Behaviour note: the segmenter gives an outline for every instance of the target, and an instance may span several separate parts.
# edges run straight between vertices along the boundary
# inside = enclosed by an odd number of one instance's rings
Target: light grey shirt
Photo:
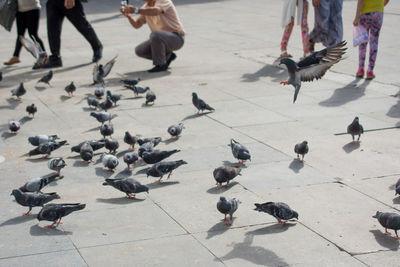
[[[32,10],[39,9],[41,8],[40,1],[38,0],[18,0],[18,12],[24,12]]]

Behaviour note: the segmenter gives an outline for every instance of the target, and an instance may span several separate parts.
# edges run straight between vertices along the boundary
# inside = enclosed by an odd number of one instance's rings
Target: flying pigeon
[[[37,83],[45,83],[49,85],[51,87],[50,83],[49,83],[53,76],[53,71],[51,70],[39,80],[38,81]]]
[[[180,150],[178,150],[174,149],[176,150],[164,151],[155,150],[151,151],[144,151],[142,154],[142,160],[148,164],[154,164],[161,161],[178,152],[180,152]]]
[[[397,239],[400,239],[396,231],[400,229],[400,215],[399,215],[395,213],[389,213],[387,212],[385,213],[377,211],[375,216],[373,216],[373,218],[377,218],[379,222],[385,229],[385,234],[390,235],[390,234],[387,230],[387,229],[391,229],[394,230],[396,235]]]
[[[11,120],[8,123],[9,131],[10,129],[11,133],[15,133],[15,134],[19,131],[21,126],[19,121]]]
[[[127,131],[126,130],[124,137],[124,142],[130,146],[129,149],[134,150],[134,146],[136,143],[138,138],[136,137],[138,136],[133,136]]]
[[[137,141],[137,142],[139,145],[143,145],[144,143],[151,142],[154,146],[154,147],[158,145],[162,140],[162,138],[160,137],[153,137],[149,138],[139,138]]]
[[[114,154],[116,153],[118,148],[119,148],[119,144],[117,140],[113,139],[111,139],[105,138],[105,147],[108,151],[109,149],[109,154]]]
[[[114,129],[112,124],[103,124],[102,126],[101,124],[100,131],[101,135],[105,138],[106,136],[110,136],[110,138],[113,133],[114,133]]]
[[[139,158],[137,154],[134,152],[128,152],[124,154],[123,158],[124,162],[128,165],[127,166],[128,171],[132,171],[130,169],[130,165],[133,164],[135,165],[133,166],[136,166],[136,162]]]
[[[56,142],[50,142],[42,144],[38,146],[34,149],[30,151],[29,151],[28,155],[30,156],[39,155],[41,154],[46,156],[44,157],[48,157],[51,153],[53,151],[59,148],[64,145],[68,145],[67,141],[65,139],[64,141]]]
[[[14,196],[17,203],[23,206],[28,206],[29,208],[28,212],[24,213],[24,215],[28,215],[31,211],[32,207],[41,206],[55,199],[59,199],[61,197],[55,193],[50,193],[30,192],[22,192],[22,191],[18,189],[14,189],[11,194],[12,195]]]
[[[38,136],[34,136],[28,137],[28,139],[29,143],[34,146],[39,146],[39,145],[51,142],[55,142],[55,140],[59,139],[57,135],[36,135]]]
[[[110,97],[107,96],[105,101],[100,103],[99,106],[102,109],[106,111],[109,109],[111,109],[113,107],[113,103],[110,98]]]
[[[198,111],[197,114],[203,113],[205,109],[206,110],[213,111],[216,110],[210,106],[205,102],[202,99],[198,98],[198,97],[197,93],[193,92],[192,95],[192,101],[193,105],[197,108]]]
[[[49,184],[50,183],[62,178],[56,173],[52,173],[41,177],[31,179],[18,189],[21,191],[24,192],[40,192],[42,188]]]
[[[226,197],[221,196],[219,201],[217,203],[217,207],[218,211],[225,215],[224,219],[222,219],[222,221],[226,221],[227,219],[227,214],[229,214],[229,220],[226,224],[227,226],[231,226],[232,225],[233,213],[237,210],[239,205],[241,202],[235,198],[230,199],[224,198]]]
[[[160,182],[164,175],[168,173],[168,175],[167,179],[169,179],[173,171],[177,168],[182,165],[186,164],[188,163],[182,160],[177,160],[179,161],[162,161],[155,164],[149,169],[147,171],[147,178],[148,176],[157,177],[161,177],[156,181]]]
[[[100,141],[94,140],[88,140],[90,141],[85,141],[71,148],[71,152],[81,153],[80,152],[81,148],[84,143],[87,142],[88,142],[91,147],[92,147],[93,151],[99,150],[105,146],[104,140],[98,140]]]
[[[359,123],[359,118],[357,117],[355,117],[353,121],[347,128],[347,133],[352,135],[353,142],[355,140],[354,137],[356,135],[358,135],[358,137],[357,141],[361,140],[360,139],[361,134],[365,133],[364,132],[363,126]]]
[[[33,104],[27,106],[26,109],[26,111],[30,117],[31,114],[33,119],[34,118],[35,114],[37,111],[37,106],[36,108],[35,104],[31,103]]]
[[[62,170],[66,165],[66,164],[62,157],[56,157],[58,158],[53,158],[48,161],[48,167],[51,171],[52,170],[56,171],[56,174],[59,175],[60,175],[61,168]],[[63,176],[60,176],[60,178],[63,178]]]
[[[107,97],[111,98],[110,99],[114,104],[116,106],[118,101],[122,98],[122,95],[120,94],[112,94],[111,91],[107,90],[106,93]]]
[[[110,122],[112,122],[110,121],[119,115],[109,113],[104,111],[100,112],[91,112],[90,115],[91,116],[95,118],[96,118],[97,121],[103,124],[107,121]]]
[[[33,57],[37,60],[33,68],[34,69],[36,69],[43,65],[47,59],[47,55],[35,38],[31,35],[32,40],[26,39],[21,35],[20,34],[19,39],[21,43],[26,49],[27,51],[31,53]]]
[[[104,167],[111,171],[117,167],[119,163],[118,158],[113,155],[104,153],[101,157],[102,162]]]
[[[152,104],[154,104],[154,102],[156,98],[156,96],[154,92],[150,90],[149,90],[146,95],[146,99],[145,104],[147,105],[151,103]]]
[[[97,64],[96,62],[93,72],[93,85],[99,83],[104,85],[104,79],[110,72],[112,68],[116,61],[117,56],[116,56],[108,62],[104,66],[101,64]]]
[[[95,98],[91,96],[88,96],[87,99],[88,106],[91,107],[97,108],[99,105],[99,101]]]
[[[307,141],[303,141],[302,143],[295,144],[294,151],[297,155],[297,157],[301,162],[304,162],[304,158],[305,154],[307,154],[309,150],[308,143]],[[302,155],[302,159],[300,160],[300,156],[298,155]]]
[[[80,155],[81,159],[87,162],[91,162],[94,154],[93,149],[89,142],[84,142],[80,148]]]
[[[342,57],[345,53],[346,47],[345,49],[346,41],[342,41],[342,42],[312,54],[297,63],[289,58],[282,58],[279,63],[287,66],[289,77],[288,81],[283,81],[280,83],[284,85],[291,84],[295,89],[293,104],[296,100],[301,86],[302,81],[306,82],[310,82],[315,79],[317,80],[323,77],[327,70],[342,59]]]
[[[101,98],[103,97],[105,92],[105,88],[101,86],[102,87],[97,87],[94,92],[94,93],[97,98]]]
[[[134,93],[136,97],[140,94],[142,94],[148,91],[149,89],[150,91],[150,87],[133,86],[129,85],[125,85],[125,88],[129,89],[134,92]]]
[[[246,160],[250,160],[251,162],[251,156],[249,150],[244,146],[238,142],[233,139],[231,139],[231,143],[230,144],[233,156],[240,161],[238,162],[241,163],[242,163],[246,161]]]
[[[61,222],[62,217],[64,217],[75,211],[81,210],[85,208],[85,204],[76,203],[72,204],[68,204],[62,203],[64,204],[49,204],[45,205],[37,215],[37,219],[40,221],[44,220],[53,222],[54,223],[45,227],[47,228],[54,227],[58,226]]]
[[[16,88],[12,90],[11,89],[12,96],[17,96],[18,99],[20,99],[22,95],[24,95],[26,92],[26,90],[22,82],[21,82],[19,86]]]
[[[282,226],[285,225],[286,221],[289,220],[294,219],[294,218],[298,219],[298,213],[290,208],[287,204],[280,202],[267,202],[261,204],[255,203],[256,208],[254,210],[267,213],[275,217]]]
[[[395,197],[398,193],[400,196],[400,179],[396,182],[395,189]]]
[[[142,157],[144,152],[149,152],[153,151],[154,148],[154,144],[151,142],[148,142],[144,143],[139,147],[138,152],[139,157]]]
[[[143,192],[147,192],[148,194],[149,188],[146,186],[141,184],[137,181],[131,178],[123,178],[119,179],[106,179],[104,183],[103,182],[103,186],[110,185],[113,187],[126,194],[128,198],[134,199],[135,198],[135,194]]]
[[[180,124],[170,126],[167,131],[168,131],[168,132],[172,137],[177,138],[178,138],[184,128],[184,127],[183,123],[178,123]]]
[[[67,92],[69,96],[73,96],[73,94],[76,90],[76,85],[75,87],[73,80],[70,84],[65,87],[65,91]]]
[[[241,175],[241,168],[237,167],[226,166],[222,166],[215,169],[214,168],[213,175],[217,183],[217,185],[222,186],[222,183],[226,182],[225,188],[226,187],[229,185],[230,180],[234,179],[236,176]]]
[[[126,85],[134,86],[138,84],[140,82],[141,78],[136,78],[138,79],[123,79],[120,81]]]

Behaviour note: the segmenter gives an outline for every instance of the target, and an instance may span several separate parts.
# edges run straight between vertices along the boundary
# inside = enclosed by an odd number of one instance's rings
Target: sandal
[[[292,58],[292,55],[287,53],[287,51],[282,51],[281,55],[279,56],[282,58]]]

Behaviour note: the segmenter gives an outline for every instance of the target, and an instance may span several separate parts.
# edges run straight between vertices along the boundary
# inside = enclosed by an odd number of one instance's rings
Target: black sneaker
[[[93,55],[92,62],[95,63],[99,61],[102,57],[103,46],[101,46],[96,50],[95,50]]]
[[[42,65],[41,68],[51,68],[62,67],[62,61],[60,57],[54,56],[50,56],[50,57],[47,62]]]
[[[176,59],[177,55],[176,54],[172,52],[169,58],[166,63],[166,64],[169,68],[170,63],[174,60]]]
[[[168,68],[168,64],[163,64],[165,65],[157,65],[151,69],[147,71],[150,73],[154,73],[157,72],[166,71]]]

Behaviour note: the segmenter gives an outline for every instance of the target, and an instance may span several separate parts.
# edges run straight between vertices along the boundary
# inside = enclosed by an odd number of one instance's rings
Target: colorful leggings
[[[308,4],[307,0],[303,0],[303,6],[301,24],[302,35],[303,47],[304,53],[308,53],[310,52],[309,45],[309,31],[307,21],[308,8]],[[293,29],[294,23],[294,18],[292,17],[290,23],[285,27],[281,43],[281,51],[286,51],[287,49],[288,42],[290,38]]]
[[[370,48],[369,55],[369,59],[368,72],[372,72],[374,68],[378,49],[378,42],[380,30],[383,22],[383,12],[372,12],[370,13],[363,14],[360,16],[360,20],[359,24],[365,28],[369,34],[369,42]],[[359,68],[364,69],[366,54],[367,43],[364,43],[359,46]]]

